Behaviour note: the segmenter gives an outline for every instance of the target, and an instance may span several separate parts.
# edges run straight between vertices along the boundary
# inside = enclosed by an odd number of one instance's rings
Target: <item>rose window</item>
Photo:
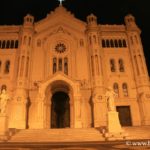
[[[55,48],[55,51],[59,53],[62,53],[66,51],[66,46],[62,43],[58,43]]]

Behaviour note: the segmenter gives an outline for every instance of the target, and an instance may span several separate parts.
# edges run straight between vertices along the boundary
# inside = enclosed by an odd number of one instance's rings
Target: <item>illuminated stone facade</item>
[[[128,14],[125,18],[125,25],[107,25],[97,24],[97,18],[92,14],[87,17],[87,23],[76,18],[61,5],[39,22],[34,22],[34,17],[30,15],[24,17],[23,25],[0,26],[0,83],[1,88],[6,86],[11,99],[8,103],[7,112],[9,120],[9,128],[14,128],[23,129],[28,128],[35,129],[57,127],[83,128],[92,127],[106,126],[106,120],[107,108],[105,94],[107,87],[111,86],[117,94],[115,101],[117,111],[119,111],[120,121],[122,125],[130,125],[135,126],[146,125],[150,125],[150,84],[140,36],[140,30],[136,24],[133,16]],[[55,97],[58,97],[64,94],[67,100],[63,103],[54,101]],[[64,121],[66,116],[68,121]],[[59,104],[63,109],[59,108]],[[60,97],[59,101],[63,100]]]

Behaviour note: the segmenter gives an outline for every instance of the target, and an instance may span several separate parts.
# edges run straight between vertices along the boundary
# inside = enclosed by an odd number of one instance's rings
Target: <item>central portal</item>
[[[67,93],[61,91],[57,91],[59,92],[54,93],[52,97],[51,115],[51,128],[65,128],[70,127],[70,110],[69,97]]]

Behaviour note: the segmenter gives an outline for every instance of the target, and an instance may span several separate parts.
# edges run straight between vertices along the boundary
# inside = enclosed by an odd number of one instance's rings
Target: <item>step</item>
[[[133,126],[135,127],[126,127],[122,128],[124,129],[127,134],[128,132],[129,138],[127,139],[150,139],[150,126],[135,126],[137,127]]]
[[[33,129],[19,130],[14,136],[13,135],[9,141],[10,142],[59,142],[76,142],[81,141],[79,142],[90,141],[106,141],[100,132],[100,131],[94,128],[73,129],[70,128],[67,128],[63,129]],[[150,139],[150,126],[139,126],[135,127],[123,127],[124,130],[127,134],[128,132],[128,139]]]
[[[88,128],[86,129],[34,129],[22,130],[18,131],[15,135],[11,137],[10,142],[56,142],[60,141],[64,142],[64,141],[68,142],[73,141],[103,141],[105,140],[99,130],[92,128]]]

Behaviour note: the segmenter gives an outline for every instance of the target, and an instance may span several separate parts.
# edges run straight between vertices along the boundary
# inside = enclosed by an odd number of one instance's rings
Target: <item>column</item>
[[[93,111],[94,117],[94,127],[96,127],[105,126],[106,124],[106,116],[107,108],[105,100],[103,96],[104,95],[99,95],[97,94],[93,96],[93,107],[94,107],[93,109],[94,113]]]
[[[69,95],[69,99],[70,113],[70,128],[74,128],[74,105],[72,95],[71,93],[67,94]]]
[[[44,116],[45,118],[44,113],[45,115],[44,110],[44,103],[45,105],[44,101],[45,103],[44,99],[45,100],[43,95],[39,94],[38,95],[36,99],[37,103],[37,116],[35,120],[37,121],[34,123],[35,128],[39,129],[43,129],[45,127],[44,120]]]
[[[74,118],[75,116],[74,120],[75,122],[74,123],[74,127],[77,128],[82,128],[81,115],[81,96],[74,96],[74,107],[75,113]]]
[[[46,108],[45,107],[46,111],[45,115],[46,121],[46,128],[51,128],[51,113],[52,99],[52,93],[48,93],[50,94],[47,96],[45,104]]]

